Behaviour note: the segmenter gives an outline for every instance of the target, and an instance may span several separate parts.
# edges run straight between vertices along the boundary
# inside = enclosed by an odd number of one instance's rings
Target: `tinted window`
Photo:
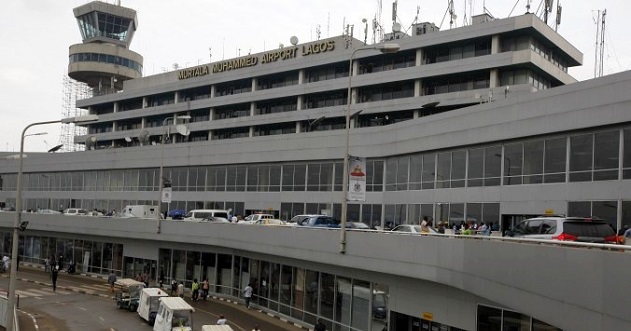
[[[565,222],[563,225],[563,232],[571,235],[585,237],[604,237],[611,236],[615,234],[613,230],[607,223],[595,222]]]
[[[215,215],[213,216],[218,217],[228,219],[228,214],[224,212],[217,212],[213,214]]]

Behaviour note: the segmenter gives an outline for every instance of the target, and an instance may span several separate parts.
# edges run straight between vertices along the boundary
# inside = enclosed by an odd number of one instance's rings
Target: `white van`
[[[193,316],[194,308],[179,297],[162,297],[160,300],[160,304],[153,328],[154,331],[193,331]]]
[[[140,317],[147,321],[151,325],[153,325],[159,308],[160,302],[160,298],[169,296],[165,291],[159,288],[143,288],[140,294],[139,305],[137,311]]]
[[[125,215],[132,215],[135,217],[141,218],[156,219],[159,214],[162,219],[162,216],[159,211],[159,207],[152,205],[127,205],[122,212]]]
[[[87,215],[87,211],[85,209],[77,208],[69,208],[64,211],[63,215],[70,216]]]
[[[212,222],[221,223],[229,223],[228,216],[228,210],[206,209],[196,209],[188,212],[182,221]]]

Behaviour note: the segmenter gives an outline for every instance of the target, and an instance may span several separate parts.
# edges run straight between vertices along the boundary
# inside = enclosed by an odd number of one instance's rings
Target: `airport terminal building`
[[[349,155],[366,158],[366,201],[348,203],[348,219],[375,225],[416,223],[425,215],[439,222],[457,223],[465,219],[497,223],[503,229],[526,216],[548,213],[599,216],[617,227],[631,222],[626,211],[631,195],[623,188],[629,175],[626,141],[625,93],[615,88],[626,81],[626,74],[578,83],[567,72],[568,67],[581,65],[582,54],[532,13],[504,19],[491,19],[487,14],[475,17],[473,25],[442,31],[429,23],[418,24],[411,35],[393,35],[387,44],[398,43],[399,52],[383,54],[358,40],[345,36],[311,42],[141,78],[132,78],[129,67],[71,46],[69,73],[80,79],[89,73],[122,70],[123,74],[91,81],[95,96],[77,102],[79,106],[100,119],[86,126],[89,134],[75,137],[75,142],[86,145],[86,151],[31,156],[24,163],[26,209],[63,209],[74,207],[112,211],[130,204],[156,204],[160,197],[159,166],[164,165],[164,177],[172,186],[172,202],[161,209],[228,208],[240,216],[263,210],[289,220],[293,215],[323,213],[340,217],[348,89],[351,93],[349,143]],[[8,207],[15,204],[16,168],[10,161],[0,165],[2,184],[0,196]],[[185,137],[175,130],[175,124],[186,124],[191,133]],[[350,57],[353,74],[349,77]]]
[[[161,210],[230,209],[237,216],[266,211],[286,220],[300,214],[341,215],[344,153],[366,159],[365,201],[349,201],[347,217],[374,227],[418,222],[425,216],[450,226],[466,220],[493,223],[500,232],[526,217],[548,213],[600,217],[616,228],[631,224],[631,77],[630,71],[578,83],[567,70],[582,63],[582,54],[532,13],[498,20],[486,15],[475,16],[472,25],[441,31],[431,23],[415,24],[410,35],[395,33],[381,43],[369,46],[349,36],[327,38],[142,78],[142,56],[128,49],[137,23],[134,11],[95,1],[74,10],[85,42],[70,47],[68,75],[91,86],[94,94],[76,105],[100,119],[86,125],[88,134],[76,136],[74,142],[85,145],[85,151],[65,153],[24,153],[24,210],[81,208],[111,211],[130,205],[159,205],[161,184],[168,182],[172,189],[171,203],[161,203]],[[217,294],[238,297],[244,282],[257,278],[266,293],[255,300],[258,305],[309,324],[322,317],[331,328],[342,330],[379,330],[397,325],[445,326],[444,330],[487,328],[478,321],[510,316],[528,319],[535,330],[555,330],[540,320],[565,329],[582,328],[544,310],[566,301],[548,301],[544,292],[540,296],[548,305],[528,305],[528,295],[537,288],[524,288],[520,302],[512,302],[515,293],[489,280],[497,277],[465,262],[492,253],[509,260],[520,251],[503,244],[467,244],[458,250],[437,238],[420,244],[409,238],[384,240],[384,247],[374,246],[379,234],[353,235],[355,249],[342,256],[328,246],[338,244],[324,230],[307,235],[299,229],[238,229],[227,224],[222,233],[204,234],[200,224],[188,224],[195,232],[164,220],[166,233],[156,232],[150,220],[98,219],[78,218],[76,227],[68,217],[25,214],[32,227],[21,239],[20,256],[25,261],[40,263],[51,253],[74,257],[84,271],[107,274],[111,269],[124,276],[149,271],[152,277],[190,281],[199,274],[210,278]],[[6,159],[0,163],[0,201],[8,208],[16,205],[17,160]],[[337,299],[349,294],[364,305],[381,299],[375,293],[390,297],[387,319],[381,312],[363,310],[358,320],[350,319],[354,305]],[[510,270],[494,269],[496,259],[482,264],[510,279]],[[450,270],[462,267],[457,277],[444,277],[445,260]],[[419,318],[417,307],[438,313],[432,318]],[[384,55],[377,49],[397,44],[398,52]],[[436,264],[416,261],[421,256],[437,256]],[[9,252],[9,234],[3,233],[2,252]],[[0,213],[0,223],[10,224],[8,213]],[[462,264],[449,257],[453,252],[462,254]],[[469,280],[467,267],[481,270]],[[533,254],[543,254],[543,248],[529,247]],[[308,285],[315,281],[317,290],[309,293]],[[271,281],[290,287],[269,287]],[[538,267],[555,267],[537,260]]]

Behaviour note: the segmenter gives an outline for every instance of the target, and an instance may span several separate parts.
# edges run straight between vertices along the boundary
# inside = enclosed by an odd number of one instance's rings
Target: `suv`
[[[334,218],[330,216],[320,215],[314,215],[299,223],[301,226],[314,227],[336,228],[340,228],[340,220]]]
[[[524,220],[519,223],[512,229],[506,232],[506,235],[513,237],[521,237],[531,239],[541,239],[582,242],[616,244],[617,242],[617,237],[615,232],[611,226],[606,222],[597,219],[581,217],[559,217],[561,216],[547,217],[543,216]]]

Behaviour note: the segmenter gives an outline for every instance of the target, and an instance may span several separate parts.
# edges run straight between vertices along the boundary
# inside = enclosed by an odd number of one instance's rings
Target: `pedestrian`
[[[256,324],[255,324],[253,329],[251,330],[254,331],[261,331],[258,325]]]
[[[171,284],[171,296],[175,296],[177,293],[178,288],[178,284],[176,280],[177,279],[172,279]]]
[[[108,277],[108,282],[110,286],[111,292],[112,293],[114,293],[114,287],[116,280],[117,280],[116,275],[112,269]]]
[[[478,231],[481,235],[486,236],[490,236],[491,232],[491,226],[486,223],[482,223],[482,225],[480,226]]]
[[[142,281],[145,285],[145,287],[149,287],[149,277],[148,273],[145,272],[142,276]]]
[[[195,278],[192,283],[191,287],[192,291],[192,301],[198,301],[199,297],[199,288],[200,286],[196,278]]]
[[[53,267],[52,265],[51,276],[52,283],[53,289],[53,291],[56,291],[56,286],[58,275],[59,269],[60,269],[59,265],[54,265]]]
[[[10,259],[9,257],[5,255],[2,259],[4,272],[9,272],[10,270]]]
[[[177,291],[178,295],[180,298],[184,298],[184,286],[183,282],[180,282],[177,287]]]
[[[250,307],[250,302],[253,291],[253,288],[252,288],[250,283],[249,282],[245,288],[244,287],[243,294],[245,301],[246,308],[249,309]]]
[[[60,255],[57,263],[58,269],[59,270],[63,270],[63,255]]]
[[[45,258],[45,272],[48,273],[50,272],[50,262],[49,258]]]
[[[430,232],[429,226],[430,226],[429,220],[427,216],[424,216],[422,220],[420,225],[421,227],[421,233],[425,233],[429,234]]]
[[[318,318],[317,323],[314,327],[314,331],[326,331],[326,327],[322,320]]]
[[[209,292],[209,283],[206,277],[202,282],[201,284],[202,294],[202,299],[205,300],[206,300],[207,297]]]
[[[226,325],[227,323],[227,319],[223,316],[225,315],[220,315],[218,321],[217,319],[216,325]]]

